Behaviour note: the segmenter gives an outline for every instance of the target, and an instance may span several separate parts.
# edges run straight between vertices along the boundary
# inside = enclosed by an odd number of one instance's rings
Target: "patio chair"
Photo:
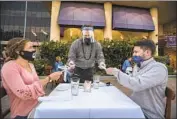
[[[6,115],[8,115],[10,112],[10,108],[9,108],[4,111],[2,109],[2,103],[0,101],[0,119],[4,119]],[[3,88],[1,82],[0,85],[0,96],[2,101],[2,98],[6,96],[7,94],[5,89]],[[0,77],[0,83],[1,81],[1,75]]]
[[[165,119],[171,119],[171,101],[175,99],[175,94],[173,90],[168,87],[167,87],[165,91],[166,99],[166,104],[165,115]]]

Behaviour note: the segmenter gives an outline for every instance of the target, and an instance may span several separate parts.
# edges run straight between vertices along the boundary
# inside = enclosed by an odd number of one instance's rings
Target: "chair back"
[[[166,98],[166,102],[165,115],[165,119],[171,119],[171,101],[175,99],[175,94],[173,90],[168,87],[167,87],[165,91]]]

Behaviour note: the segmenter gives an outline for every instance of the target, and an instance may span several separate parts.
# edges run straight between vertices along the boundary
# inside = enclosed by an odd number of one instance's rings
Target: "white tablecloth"
[[[49,96],[50,98],[50,96],[52,97],[47,100],[49,101],[44,101],[38,106],[37,107],[35,111],[34,118],[144,118],[143,112],[142,112],[141,108],[128,97],[115,87],[113,86],[107,86],[101,87],[97,89],[92,88],[92,89],[91,93],[87,92],[84,92],[82,87],[79,90],[79,95],[77,96],[71,96],[71,93],[70,84],[60,84],[53,90]]]

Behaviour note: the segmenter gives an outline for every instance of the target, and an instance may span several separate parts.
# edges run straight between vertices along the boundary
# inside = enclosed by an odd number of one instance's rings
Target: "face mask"
[[[132,59],[135,63],[140,64],[140,62],[143,62],[145,60],[140,56],[133,56]]]
[[[20,54],[20,56],[26,60],[31,61],[32,61],[36,58],[35,51],[30,52],[28,51],[21,51]]]
[[[86,45],[90,45],[91,43],[91,39],[89,38],[84,38],[84,43],[85,41]]]

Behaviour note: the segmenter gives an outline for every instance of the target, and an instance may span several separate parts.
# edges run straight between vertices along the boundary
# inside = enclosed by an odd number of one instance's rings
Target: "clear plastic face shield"
[[[85,45],[90,45],[90,44],[95,42],[94,37],[93,27],[83,27],[82,29],[83,43],[87,44]]]

